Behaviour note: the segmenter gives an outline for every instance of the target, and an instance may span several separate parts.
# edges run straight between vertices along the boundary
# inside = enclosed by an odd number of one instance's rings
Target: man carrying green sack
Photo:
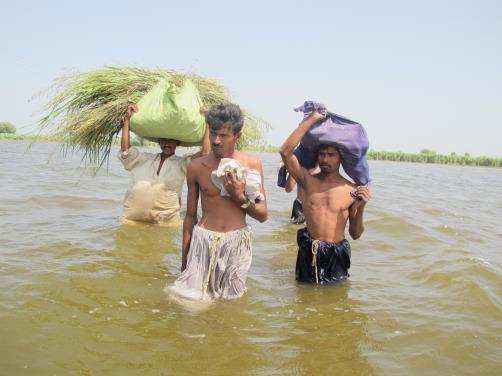
[[[126,170],[131,172],[131,180],[125,197],[123,213],[121,219],[123,223],[145,222],[163,225],[173,225],[180,224],[181,193],[188,165],[192,159],[209,154],[210,148],[208,131],[206,126],[203,138],[202,150],[195,154],[180,156],[175,155],[176,147],[180,144],[180,140],[171,138],[157,138],[162,153],[155,154],[143,152],[134,146],[130,147],[130,120],[133,113],[140,113],[138,105],[132,104],[128,106],[123,122],[121,141],[121,149],[117,155]],[[203,118],[200,114],[205,112],[205,107],[200,107],[199,115]]]

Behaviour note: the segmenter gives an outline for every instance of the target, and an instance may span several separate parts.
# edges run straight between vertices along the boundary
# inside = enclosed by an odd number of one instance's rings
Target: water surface
[[[253,263],[248,278],[248,293],[238,301],[222,301],[200,310],[169,301],[162,290],[179,275],[181,231],[148,225],[124,226],[117,222],[129,177],[115,158],[93,178],[91,169],[81,166],[79,155],[63,158],[56,144],[37,144],[28,150],[25,141],[0,141],[0,306],[0,375],[162,375],[181,374],[312,375],[502,375],[502,233],[502,169],[479,168],[370,161],[373,197],[365,212],[366,230],[361,239],[352,242],[351,279],[334,286],[320,287],[298,284],[294,280],[296,226],[287,223],[294,197],[275,186],[279,155],[257,154],[264,164],[270,219],[263,224],[250,220],[254,233]]]

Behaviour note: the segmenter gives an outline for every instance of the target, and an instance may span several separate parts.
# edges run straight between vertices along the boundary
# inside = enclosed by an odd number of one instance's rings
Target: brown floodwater
[[[351,279],[337,285],[321,287],[299,284],[294,280],[297,226],[288,223],[293,197],[275,186],[279,155],[258,153],[264,164],[270,218],[264,225],[251,220],[254,234],[253,260],[247,283],[248,291],[240,300],[217,302],[208,306],[188,305],[169,300],[163,290],[179,276],[181,229],[146,225],[120,226],[121,203],[128,183],[128,175],[113,155],[108,166],[93,177],[91,169],[81,165],[79,155],[63,158],[56,143],[36,144],[27,151],[27,142],[0,141],[0,375],[181,375],[186,374],[249,375],[502,375],[502,212],[502,169],[384,162],[371,161],[373,199],[366,208],[366,230],[361,239],[352,242]]]

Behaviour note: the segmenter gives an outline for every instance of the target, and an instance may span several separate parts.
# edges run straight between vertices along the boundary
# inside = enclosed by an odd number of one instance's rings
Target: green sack
[[[205,130],[205,118],[200,112],[202,102],[198,90],[191,81],[187,80],[183,86],[179,87],[166,80],[162,80],[145,94],[137,104],[139,109],[131,118],[130,123],[131,130],[140,136],[149,140],[156,141],[160,138],[166,138],[179,140],[183,146],[191,146],[201,144]]]

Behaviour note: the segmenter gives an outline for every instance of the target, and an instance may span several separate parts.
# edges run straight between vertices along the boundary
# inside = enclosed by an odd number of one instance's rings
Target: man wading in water
[[[211,107],[205,114],[208,127],[212,153],[192,161],[188,167],[187,176],[187,211],[183,226],[181,277],[168,290],[184,297],[195,299],[240,298],[246,290],[245,283],[252,256],[250,227],[245,223],[247,215],[263,223],[267,218],[267,207],[264,189],[262,164],[259,160],[235,149],[237,141],[240,137],[244,119],[240,109],[237,105],[222,103]],[[200,193],[203,213],[201,219],[197,220],[197,208]]]
[[[126,170],[131,172],[130,184],[125,196],[123,213],[121,219],[123,223],[146,222],[157,224],[180,224],[180,214],[182,188],[188,164],[193,159],[209,153],[210,148],[207,127],[205,134],[201,151],[197,153],[186,155],[182,157],[175,155],[176,147],[180,144],[178,140],[162,138],[158,140],[161,152],[156,154],[142,152],[138,148],[130,146],[130,133],[129,124],[131,116],[139,110],[137,105],[130,104],[124,117],[121,140],[121,149],[117,155]],[[203,114],[206,110],[203,106],[200,110]]]
[[[318,161],[320,172],[312,175],[300,165],[298,160],[293,151],[303,137],[316,122],[325,119],[326,116],[314,111],[311,116],[302,122],[291,134],[282,145],[280,153],[284,163],[292,176],[304,191],[304,196],[303,208],[307,227],[297,231],[297,241],[299,248],[296,266],[296,277],[297,281],[325,284],[348,278],[349,274],[351,252],[349,243],[345,238],[346,221],[350,221],[349,232],[354,240],[359,238],[364,231],[363,218],[364,209],[371,196],[369,189],[365,186],[356,186],[341,176],[339,170],[341,162],[341,155],[335,147],[326,145],[321,145],[318,150]]]

